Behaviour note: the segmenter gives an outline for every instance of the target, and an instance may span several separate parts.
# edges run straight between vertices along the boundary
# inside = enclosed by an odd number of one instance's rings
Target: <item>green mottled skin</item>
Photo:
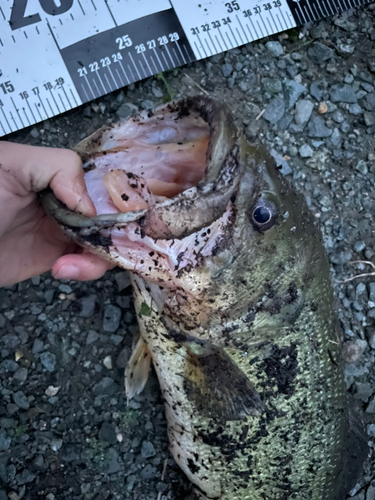
[[[137,268],[133,277],[135,301],[141,335],[151,354],[164,397],[172,452],[177,462],[197,488],[197,496],[202,499],[243,500],[340,500],[347,418],[337,321],[334,310],[328,263],[319,232],[304,201],[280,175],[273,161],[263,149],[250,146],[238,132],[226,110],[217,119],[210,100],[202,97],[186,101],[199,109],[214,131],[225,123],[218,144],[211,144],[212,158],[220,158],[220,146],[234,160],[239,183],[226,210],[228,220],[210,255],[194,254],[193,249],[185,250],[195,264],[171,270],[168,278],[155,261],[155,268]],[[255,226],[252,215],[260,197],[273,203],[277,211],[276,223],[262,232]],[[119,263],[115,250],[109,248],[109,255],[86,242],[85,246]],[[192,233],[206,233],[207,226]],[[80,241],[76,230],[70,234]]]
[[[247,220],[246,205],[251,206],[254,196],[249,195],[246,182],[242,183],[238,212],[233,238],[228,247],[232,262],[225,266],[222,261],[230,256],[221,254],[204,262],[213,274],[219,273],[199,297],[203,301],[213,297],[221,309],[216,312],[214,303],[209,321],[195,330],[190,330],[195,315],[170,310],[168,328],[162,325],[156,308],[151,316],[140,316],[141,331],[150,349],[165,398],[172,452],[191,480],[198,484],[202,498],[219,498],[223,500],[337,500],[340,488],[344,437],[346,426],[346,412],[337,322],[334,311],[328,264],[319,233],[303,200],[287,186],[276,171],[272,161],[264,162],[267,157],[262,151],[259,161],[263,166],[256,179],[256,189],[274,192],[282,207],[281,213],[289,210],[289,218],[264,234],[255,231]],[[224,349],[255,386],[266,406],[266,412],[259,416],[249,416],[243,420],[225,421],[208,416],[189,401],[189,394],[184,390],[183,375],[189,378],[184,345],[180,339],[173,341],[167,333],[170,328],[187,331],[190,336],[207,339]],[[246,323],[241,319],[260,302],[264,309],[256,313],[253,321]],[[147,285],[140,293],[136,285],[135,294],[138,309],[147,296]],[[291,283],[295,284],[299,296],[292,300],[290,292]],[[234,325],[240,325],[235,331],[226,334],[224,329]],[[252,173],[255,165],[250,159],[248,169]],[[218,387],[222,374],[216,373]],[[151,294],[147,300],[152,305]]]

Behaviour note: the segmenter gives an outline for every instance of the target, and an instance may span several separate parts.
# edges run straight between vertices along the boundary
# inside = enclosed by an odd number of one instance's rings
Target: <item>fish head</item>
[[[257,304],[265,294],[273,295],[266,283],[276,283],[279,289],[276,293],[293,296],[297,282],[301,284],[306,273],[306,261],[313,267],[314,252],[321,248],[313,240],[319,237],[305,203],[280,175],[274,161],[262,147],[249,144],[226,106],[203,95],[162,106],[151,112],[144,112],[125,122],[102,128],[76,147],[84,162],[86,185],[99,215],[90,219],[68,210],[50,193],[43,193],[42,200],[44,208],[59,223],[63,230],[80,244],[123,268],[131,271],[164,292],[160,295],[174,297],[169,301],[180,307],[193,309],[200,318],[208,318],[211,309],[231,316],[250,309],[248,304]]]

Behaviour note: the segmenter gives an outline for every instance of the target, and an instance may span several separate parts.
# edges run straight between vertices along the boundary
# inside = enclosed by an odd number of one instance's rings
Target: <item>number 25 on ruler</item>
[[[25,13],[27,5],[27,0],[13,0],[13,3],[11,15],[9,22],[11,29],[14,30],[25,27],[29,25],[37,23],[41,21],[39,13],[25,16]],[[46,14],[53,15],[60,15],[68,11],[72,6],[74,0],[59,0],[60,5],[58,7],[54,0],[39,0],[40,6]]]

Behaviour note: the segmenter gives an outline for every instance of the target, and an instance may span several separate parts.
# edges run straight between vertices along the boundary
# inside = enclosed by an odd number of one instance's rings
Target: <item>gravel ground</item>
[[[265,143],[283,165],[283,173],[305,196],[322,229],[330,259],[343,333],[347,389],[363,408],[371,450],[375,443],[375,277],[364,277],[342,284],[340,280],[372,270],[369,266],[350,265],[351,260],[375,261],[375,148],[375,8],[374,4],[318,23],[284,33],[178,69],[164,75],[165,80],[150,78],[70,112],[10,136],[9,140],[35,145],[70,147],[102,125],[129,116],[134,107],[146,109],[164,101],[172,94],[174,98],[204,92],[227,102],[250,136]],[[183,499],[190,486],[169,455],[164,412],[156,378],[152,375],[144,392],[127,406],[123,386],[123,373],[136,324],[128,275],[117,268],[99,280],[87,283],[56,281],[48,274],[0,290],[0,441],[0,499],[95,500],[117,499],[150,500]],[[375,464],[370,458],[351,496],[355,500],[375,500]]]

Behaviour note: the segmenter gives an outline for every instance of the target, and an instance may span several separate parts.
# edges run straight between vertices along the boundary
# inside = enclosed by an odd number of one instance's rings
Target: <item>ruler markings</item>
[[[4,111],[3,107],[1,107],[1,110],[5,120],[7,124],[10,131],[11,132],[13,131],[9,123]]]
[[[251,42],[255,40],[255,39],[252,33],[251,32],[250,28],[248,24],[248,23],[245,22],[245,26],[246,26],[249,32],[251,38]]]
[[[310,11],[314,21],[316,21],[318,18],[318,16],[315,16],[310,5],[310,4],[309,0],[307,0],[307,5]]]
[[[129,81],[132,82],[133,80],[133,82],[137,80],[134,76],[134,74],[129,64],[127,64],[128,69],[130,73],[132,76],[132,80]]]
[[[249,19],[252,26],[254,30],[256,35],[256,39],[259,39],[260,38],[253,22],[251,18],[251,16]]]
[[[216,54],[218,51],[215,45],[211,36],[210,31],[208,31],[208,36],[213,47],[215,51]]]
[[[342,11],[343,9],[342,5],[340,1],[341,0],[336,0],[336,1],[338,5],[340,10]]]
[[[183,44],[183,47],[186,53],[187,57],[189,60],[189,61],[193,60],[191,58],[191,56],[190,56],[185,44]]]
[[[159,62],[160,66],[162,69],[163,72],[164,70],[164,68],[162,64],[158,54],[155,48],[153,48],[153,51],[157,58]]]
[[[320,16],[325,17],[325,15],[323,13],[322,9],[320,5],[320,2],[317,3],[318,8],[320,11],[319,17]]]
[[[171,60],[172,66],[172,67],[176,67],[175,66],[174,62],[169,51],[168,45],[166,44],[165,43],[165,47],[170,60]]]
[[[149,56],[152,63],[156,71],[157,74],[160,70],[157,68],[157,67],[155,62],[151,54],[149,55],[151,56]]]
[[[26,102],[31,114],[33,118],[34,123],[36,123],[37,119],[36,121],[35,116],[31,108],[29,103],[28,98],[26,98]]]
[[[111,93],[114,90],[116,90],[116,85],[115,88],[112,88],[112,85],[110,83],[106,73],[104,73],[104,77],[108,85],[108,88],[109,86]]]
[[[314,5],[312,6],[316,14],[318,20],[320,19],[320,15],[318,11],[317,10],[316,6]]]
[[[97,92],[97,93],[96,97],[100,97],[102,95],[101,91],[100,91],[96,81],[93,77],[93,80],[92,80],[96,88]]]
[[[51,111],[52,116],[56,115],[55,114],[52,107],[50,102],[49,101],[48,97],[46,97],[46,100],[48,104]]]
[[[175,40],[175,43],[178,49],[184,64],[188,63],[187,62],[182,52],[178,42],[179,41]]]
[[[90,100],[89,96],[88,95],[84,85],[83,84],[82,82],[81,85],[81,86],[84,93],[87,99],[87,102],[91,101]]]
[[[15,128],[17,131],[19,127],[18,126],[14,117],[13,116],[12,112],[10,110],[9,112],[12,120],[13,120],[15,127]]]
[[[31,125],[29,118],[26,112],[26,110],[23,106],[22,110],[25,116],[29,126]]]
[[[128,54],[131,60],[134,67],[139,78],[140,81],[142,78],[135,63],[133,58],[130,52],[128,52]]]
[[[35,95],[22,101],[16,92],[1,110],[0,136],[51,117],[126,85],[158,72],[177,67],[197,59],[201,59],[298,25],[330,16],[369,2],[365,0],[328,0],[324,2],[312,0],[289,1],[284,0],[278,5],[263,4],[255,0],[248,2],[249,11],[234,11],[222,19],[222,1],[213,0],[210,18],[192,3],[188,9],[184,0],[170,0],[174,8],[158,11],[156,6],[144,8],[149,2],[142,0],[135,2],[140,10],[138,18],[132,11],[130,21],[126,21],[126,14],[117,22],[117,5],[111,5],[108,0],[77,0],[72,10],[64,16],[56,16],[53,30],[47,17],[39,25],[11,31],[6,22],[9,33],[1,32],[0,47],[6,46],[12,39],[22,56],[11,58],[13,65],[3,77],[11,81],[16,90],[21,83],[13,72],[17,67],[27,83],[28,74],[22,74],[24,69],[21,63],[27,52],[25,46],[38,39],[38,51],[45,49],[48,53],[49,65],[40,68],[34,77],[31,67],[26,67],[32,77]],[[119,65],[101,67],[91,73],[88,68],[99,60],[116,59],[115,54],[121,54],[125,60],[115,60]],[[147,48],[145,34],[150,40],[160,38],[161,45]],[[74,31],[77,22],[82,30],[75,36],[64,36],[64,30]],[[51,82],[60,80],[69,85],[69,89],[63,86],[47,89]],[[146,45],[144,52],[135,53],[134,47]],[[0,16],[5,22],[4,6],[0,6]],[[37,93],[38,87],[42,89],[42,95],[51,94],[43,99]],[[165,0],[154,0],[154,4]],[[123,48],[118,40],[123,40]],[[13,0],[6,0],[11,5]]]
[[[334,10],[332,8],[331,4],[329,0],[327,0],[327,3],[329,7],[330,13],[332,15],[334,15]]]
[[[210,55],[213,55],[213,53],[209,45],[207,38],[205,36],[204,40],[207,46],[207,48],[210,53]]]
[[[59,114],[60,112],[60,110],[56,100],[53,93],[51,89],[49,89],[50,94],[56,107],[58,111]]]
[[[236,17],[240,26],[242,30],[246,41],[249,42],[247,35],[241,22],[237,14]]]
[[[284,30],[288,29],[287,28],[287,26],[285,23],[283,26],[282,22],[279,17],[278,13],[276,11],[275,17],[276,17],[278,22],[281,27],[281,31]]]
[[[272,31],[273,31],[269,17],[267,17],[267,21],[270,29],[272,33]]]
[[[237,27],[236,28],[236,29],[238,36],[241,41],[241,45],[245,44],[244,43],[244,42]]]
[[[85,10],[84,10],[82,5],[80,1],[81,0],[77,0],[83,14],[84,15],[86,15]]]
[[[234,46],[234,45],[231,40],[229,36],[228,31],[225,31],[225,33],[227,37],[230,48],[233,48]]]
[[[116,27],[118,26],[118,25],[114,16],[108,4],[108,0],[104,0],[105,5],[106,5],[109,12]]]
[[[90,90],[93,97],[95,100],[95,95],[88,80],[86,75],[84,75],[84,78],[89,89]]]
[[[70,89],[71,94],[74,101],[76,105],[77,107],[78,105],[78,104],[75,96],[72,89]]]
[[[303,24],[303,21],[301,17],[300,18],[300,14],[296,9],[294,13],[297,19],[297,24],[299,25]]]
[[[265,36],[263,32],[262,28],[257,18],[256,23],[257,24],[261,34],[262,39],[264,36]]]
[[[172,51],[174,55],[175,59],[178,63],[179,65],[183,64],[183,62],[181,63],[180,64],[179,59],[176,51],[174,47],[172,47]]]
[[[225,38],[224,38],[222,33],[220,27],[218,28],[219,32],[219,33],[226,48],[227,51],[228,49],[228,47],[226,43]]]
[[[122,62],[119,59],[118,63],[119,62],[121,68],[128,83],[129,84],[130,84],[130,80],[127,75],[123,66]]]
[[[200,59],[204,59],[203,58],[200,52],[197,44],[195,40],[194,39],[194,43],[195,47]]]
[[[43,117],[42,116],[39,108],[37,104],[38,103],[34,103],[36,109],[40,117],[40,121],[43,121]]]
[[[199,34],[197,34],[198,40],[203,51],[205,55],[205,57],[209,57],[208,56],[204,47],[201,41]]]
[[[49,116],[43,103],[39,94],[38,93],[38,97],[40,104],[41,104],[44,111],[48,119],[49,117]]]
[[[108,92],[105,87],[98,70],[95,71],[95,72],[98,79],[103,89],[105,94],[108,93]]]
[[[63,101],[63,100],[60,93],[58,93],[58,96],[61,102],[62,106],[64,109],[64,111],[67,111],[65,104]]]
[[[18,116],[23,127],[25,127],[18,109],[16,106],[12,97],[10,97],[11,100],[13,104],[15,110]]]
[[[307,23],[307,19],[306,18],[303,10],[299,3],[297,3],[298,8],[302,16],[304,23]]]
[[[65,90],[65,89],[64,85],[61,85],[61,87],[64,93],[66,99],[70,107],[71,110],[73,106],[72,105]]]
[[[268,36],[270,36],[270,32],[269,34],[266,24],[262,15],[263,14],[259,14],[261,20],[266,32]]]
[[[272,13],[272,10],[270,10],[269,13],[275,27],[275,29],[276,31],[274,32],[278,32],[279,30],[279,28],[276,23]],[[271,28],[271,23],[270,26]],[[272,28],[271,29],[272,31]]]
[[[6,135],[6,132],[0,119],[0,124],[3,131],[4,135]]]
[[[107,66],[109,72],[111,76],[116,88],[118,88],[119,85],[118,84],[115,79],[111,69],[110,66]],[[121,83],[121,80],[120,81]]]
[[[223,50],[219,40],[216,34],[215,33],[215,37],[218,45],[220,49],[220,52],[223,52]]]
[[[153,73],[153,71],[152,71],[148,61],[144,53],[142,51],[142,55],[144,60],[145,61],[150,73],[151,76]]]
[[[234,34],[232,29],[230,25],[230,23],[228,26],[230,31],[232,35],[236,45],[238,46],[239,45]]]
[[[123,81],[119,72],[117,68],[115,68],[115,70],[117,74],[118,78],[121,83],[121,85],[122,87],[126,85]]]
[[[315,5],[313,4],[312,3],[311,8],[314,11],[315,15],[315,19],[318,21],[320,18],[320,16]]]

